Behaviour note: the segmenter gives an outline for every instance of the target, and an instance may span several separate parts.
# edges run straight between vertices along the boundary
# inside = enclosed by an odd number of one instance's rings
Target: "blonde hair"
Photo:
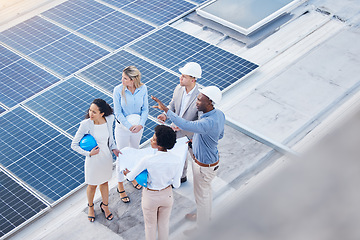
[[[132,80],[133,80],[135,88],[136,89],[144,85],[141,81],[141,74],[139,70],[134,66],[128,66],[122,71]],[[125,99],[126,102],[125,92],[125,88],[127,87],[123,85],[122,91],[122,95]]]

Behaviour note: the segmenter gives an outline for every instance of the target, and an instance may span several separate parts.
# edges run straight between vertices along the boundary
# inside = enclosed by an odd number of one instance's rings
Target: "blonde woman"
[[[125,147],[139,148],[140,142],[148,115],[148,95],[147,88],[141,81],[141,72],[134,66],[128,66],[123,70],[122,77],[122,83],[114,88],[113,94],[114,110],[116,121],[117,121],[115,129],[115,139],[119,150]],[[123,182],[125,178],[122,172],[119,172],[121,163],[117,162],[118,186],[117,191],[119,192],[121,200],[125,203],[129,203],[130,199],[127,195],[124,188]],[[131,182],[136,189],[140,190],[141,186],[135,180]]]

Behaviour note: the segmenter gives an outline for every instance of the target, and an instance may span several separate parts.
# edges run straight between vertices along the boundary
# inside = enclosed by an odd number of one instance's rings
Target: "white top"
[[[191,91],[190,90],[188,94],[186,91],[186,88],[184,88],[184,91],[182,96],[181,105],[180,109],[179,116],[182,117],[185,111],[187,105],[191,97],[191,95],[195,89],[195,86]]]
[[[106,122],[105,124],[94,125],[94,131],[93,136],[97,143],[100,150],[99,153],[90,157],[86,157],[85,162],[85,183],[92,185],[99,185],[104,183],[108,181],[112,178],[112,168],[113,162],[112,153],[108,145],[110,133],[109,133]]]
[[[131,181],[135,179],[136,176],[144,170],[147,169],[148,173],[148,188],[155,190],[160,190],[165,188],[172,184],[174,188],[180,187],[180,180],[182,173],[182,162],[180,157],[170,152],[157,151],[155,155],[145,157],[141,159],[139,163],[135,166],[133,170],[126,175],[127,179]]]

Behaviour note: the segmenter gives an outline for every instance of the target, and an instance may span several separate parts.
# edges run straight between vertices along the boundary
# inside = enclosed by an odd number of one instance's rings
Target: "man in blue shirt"
[[[153,107],[165,111],[167,116],[175,125],[184,130],[194,132],[192,143],[194,161],[192,165],[194,181],[194,194],[197,206],[197,214],[194,216],[187,214],[186,219],[197,219],[197,227],[204,227],[209,223],[211,215],[212,193],[211,183],[216,175],[216,170],[218,169],[219,155],[217,147],[219,139],[223,138],[225,117],[222,111],[215,109],[214,104],[220,102],[222,95],[220,89],[214,86],[210,86],[199,90],[200,92],[197,98],[196,106],[198,110],[203,112],[203,114],[198,121],[188,121],[178,116],[164,105],[160,100],[153,96],[152,97],[159,105]],[[187,235],[192,233],[195,229],[193,229],[183,232]]]

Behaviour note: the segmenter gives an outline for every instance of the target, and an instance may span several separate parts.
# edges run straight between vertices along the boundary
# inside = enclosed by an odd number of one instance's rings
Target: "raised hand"
[[[159,106],[153,106],[153,108],[158,108],[156,109],[162,110],[166,112],[169,110],[159,99],[153,96],[150,97],[159,104],[157,105]]]

